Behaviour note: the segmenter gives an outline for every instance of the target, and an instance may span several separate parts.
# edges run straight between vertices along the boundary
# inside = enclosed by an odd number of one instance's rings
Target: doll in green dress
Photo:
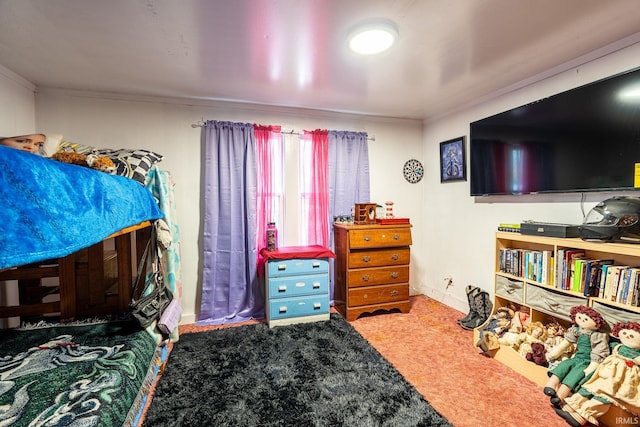
[[[598,418],[607,412],[612,404],[620,407],[636,416],[640,416],[640,323],[634,322],[617,322],[612,329],[612,335],[617,336],[621,342],[615,344],[611,354],[597,368],[576,393],[566,399],[566,404],[560,409],[556,408],[556,412],[572,426],[582,426],[588,422],[598,425]]]
[[[570,311],[570,315],[573,325],[565,333],[563,341],[547,355],[548,360],[554,360],[562,354],[572,344],[576,344],[576,351],[572,357],[563,361],[555,367],[548,371],[549,378],[543,390],[546,395],[550,397],[551,403],[555,406],[560,407],[567,396],[576,391],[587,375],[593,372],[596,368],[610,353],[608,342],[608,333],[604,331],[606,323],[601,314],[592,308],[581,305],[573,307]]]

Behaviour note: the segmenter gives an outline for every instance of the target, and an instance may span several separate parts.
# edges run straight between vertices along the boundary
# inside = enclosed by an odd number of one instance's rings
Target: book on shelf
[[[619,286],[621,282],[620,278],[623,274],[624,270],[629,266],[616,265],[612,265],[607,268],[607,274],[605,279],[604,290],[604,294],[603,299],[610,301],[616,301]]]
[[[500,223],[498,227],[498,231],[516,232],[520,232],[520,223],[515,224],[507,223]]]
[[[614,261],[611,259],[606,259],[604,260],[589,260],[587,267],[588,272],[585,281],[584,295],[589,296],[598,297],[599,295],[600,284],[603,270],[603,266],[612,265]],[[606,268],[605,271],[606,274]]]
[[[575,272],[575,261],[578,259],[582,259],[586,256],[584,250],[570,249],[565,251],[565,263],[564,268],[566,272],[562,289],[566,290],[570,290],[572,286],[573,281]]]
[[[560,249],[560,247],[557,251],[557,256],[555,274],[554,287],[562,290],[563,276],[563,269],[565,254],[565,249]]]

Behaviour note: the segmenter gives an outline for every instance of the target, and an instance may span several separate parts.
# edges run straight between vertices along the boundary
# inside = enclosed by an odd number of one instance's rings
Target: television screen
[[[474,122],[470,124],[470,190],[472,196],[566,192],[578,192],[634,189],[634,177],[637,165],[640,176],[640,70],[635,70],[577,88]]]

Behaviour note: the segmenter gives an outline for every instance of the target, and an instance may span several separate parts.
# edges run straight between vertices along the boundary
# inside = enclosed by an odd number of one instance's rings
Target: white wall
[[[11,71],[0,65],[0,136],[12,136],[28,134],[35,131],[35,99],[34,94],[35,86],[26,80]]]
[[[470,197],[469,182],[440,183],[437,168],[440,142],[460,136],[466,136],[468,155],[469,137],[469,123],[587,83],[638,67],[640,54],[640,43],[585,63],[489,101],[426,124],[424,130],[424,156],[429,162],[424,190],[425,210],[423,222],[425,247],[419,252],[425,257],[424,280],[426,294],[462,311],[469,310],[464,287],[470,284],[477,285],[493,294],[493,281],[495,249],[494,236],[499,223],[518,223],[528,219],[548,222],[580,224],[584,216],[596,203],[618,193],[584,193],[585,203],[581,203],[581,194],[485,197]],[[446,291],[444,279],[448,276],[453,276],[454,286]]]
[[[224,120],[279,125],[296,130],[323,128],[338,130],[366,131],[376,139],[369,144],[372,201],[382,204],[388,200],[395,201],[395,215],[411,218],[414,228],[414,246],[412,250],[412,294],[422,293],[424,261],[421,240],[424,234],[423,199],[423,183],[409,184],[403,179],[402,168],[408,158],[422,159],[422,123],[418,121],[395,120],[295,109],[260,107],[247,104],[196,102],[95,93],[49,90],[38,90],[36,97],[37,128],[39,132],[63,134],[64,138],[77,143],[114,148],[150,148],[164,155],[165,159],[159,166],[171,172],[176,184],[175,191],[178,219],[180,227],[183,282],[183,323],[193,322],[199,307],[198,299],[201,277],[200,241],[201,237],[201,129],[190,126],[201,120]],[[291,137],[289,143],[296,142]]]
[[[0,136],[12,136],[33,133],[35,129],[35,108],[34,85],[30,83],[16,74],[0,65]],[[17,281],[0,282],[0,305],[13,305],[18,303],[18,292]],[[16,327],[20,323],[18,318],[11,319],[0,319],[0,327]]]

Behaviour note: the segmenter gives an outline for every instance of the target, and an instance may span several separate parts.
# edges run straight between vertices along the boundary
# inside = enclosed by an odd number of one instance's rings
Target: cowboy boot
[[[474,314],[468,321],[459,323],[465,329],[474,329],[485,323],[491,314],[493,306],[490,300],[489,295],[486,291],[480,291],[475,297],[473,301],[475,309]]]
[[[473,315],[475,308],[473,304],[473,300],[475,297],[481,291],[480,287],[468,285],[465,289],[467,295],[469,307],[469,313],[463,318],[457,320],[458,323],[465,322],[469,321]]]

